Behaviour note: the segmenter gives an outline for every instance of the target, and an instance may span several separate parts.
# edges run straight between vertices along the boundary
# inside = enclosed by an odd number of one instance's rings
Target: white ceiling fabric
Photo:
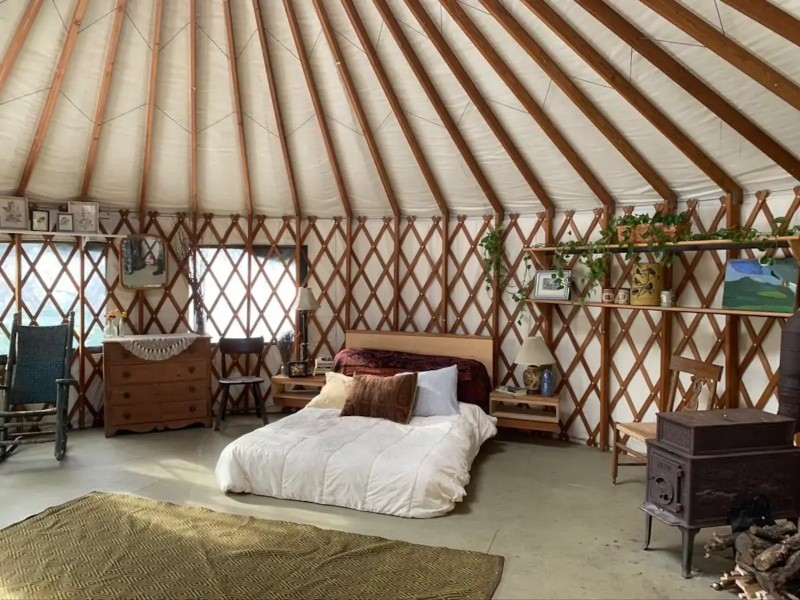
[[[747,191],[790,189],[798,182],[571,0],[548,0],[550,5]],[[128,1],[89,196],[109,207],[138,208],[141,188],[155,2],[147,0]],[[201,212],[246,213],[248,203],[238,136],[223,0],[197,1],[198,201]],[[115,8],[116,0],[90,0],[47,134],[26,194],[33,199],[64,201],[79,198]],[[164,0],[153,129],[152,161],[147,192],[149,208],[165,211],[189,210],[191,201],[189,0]],[[324,217],[343,214],[342,204],[282,1],[260,0],[302,213]],[[658,202],[660,196],[476,0],[461,2],[467,13],[620,205]],[[77,0],[45,0],[8,82],[0,92],[0,194],[16,193]],[[599,201],[437,0],[423,0],[425,8],[559,209],[593,209]],[[230,0],[254,211],[274,217],[294,211],[251,0]],[[504,0],[508,10],[682,198],[717,199],[722,191],[519,1]],[[356,0],[358,11],[453,214],[483,214],[491,206],[371,1]],[[354,215],[391,215],[389,202],[311,0],[295,0],[296,13]],[[800,131],[797,110],[643,5],[632,1],[615,1],[612,6],[796,156],[800,155]],[[541,211],[541,204],[404,2],[389,0],[390,7],[507,212]],[[325,5],[403,214],[437,215],[438,207],[339,0],[325,0]],[[717,0],[680,0],[702,18],[794,81],[800,83],[800,48]],[[28,0],[0,1],[0,53],[6,53]],[[800,19],[800,0],[771,0]]]

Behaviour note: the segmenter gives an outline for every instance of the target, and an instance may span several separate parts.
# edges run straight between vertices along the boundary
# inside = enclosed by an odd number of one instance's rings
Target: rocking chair
[[[20,315],[16,314],[13,319],[5,385],[0,385],[2,400],[0,407],[0,462],[4,461],[21,444],[55,442],[55,459],[61,461],[65,455],[67,446],[68,412],[68,399],[69,387],[77,382],[69,376],[73,352],[73,337],[74,315],[71,311],[62,325],[44,327],[20,325]],[[55,424],[43,423],[43,418],[55,415]],[[45,406],[38,410],[27,410],[27,405],[40,404]]]

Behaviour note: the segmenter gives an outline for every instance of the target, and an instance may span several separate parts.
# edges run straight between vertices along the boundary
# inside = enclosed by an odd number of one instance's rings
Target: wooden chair
[[[257,416],[261,416],[264,424],[268,424],[266,408],[263,403],[260,385],[265,382],[264,378],[259,376],[261,355],[265,346],[263,337],[255,338],[221,338],[217,346],[221,354],[222,379],[217,380],[222,389],[222,396],[219,408],[216,415],[214,428],[217,432],[220,427],[220,421],[224,420],[231,387],[240,385],[245,387],[245,393],[249,387],[254,399]],[[247,374],[238,376],[231,376],[231,368],[236,358],[247,357],[247,355],[256,355],[253,364],[252,375]],[[228,358],[231,358],[231,365],[228,364]]]
[[[716,398],[716,388],[723,371],[721,366],[673,355],[670,361],[671,376],[668,400],[663,406],[665,411],[684,410],[699,410],[699,397],[704,387],[708,388],[709,396],[706,409],[723,408]],[[631,423],[614,423],[612,483],[616,484],[619,466],[646,466],[646,454],[628,447],[629,440],[635,440],[642,443],[649,439],[657,438],[656,422],[635,422]],[[691,374],[690,384],[681,402],[675,406],[680,373]],[[626,462],[619,462],[621,452],[633,458]]]
[[[0,406],[0,462],[4,461],[20,445],[36,443],[55,443],[55,457],[59,462],[65,457],[67,446],[69,387],[77,382],[69,377],[73,354],[74,313],[70,312],[64,323],[56,326],[39,327],[34,325],[21,326],[19,314],[15,314],[13,319],[5,383],[0,388],[2,399]],[[55,424],[43,423],[42,418],[55,416]],[[28,405],[45,405],[36,411],[27,409]],[[26,410],[12,410],[25,404]]]

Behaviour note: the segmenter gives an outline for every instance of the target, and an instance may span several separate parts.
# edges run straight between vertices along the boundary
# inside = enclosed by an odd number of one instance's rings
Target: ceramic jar
[[[630,289],[624,287],[618,289],[616,295],[615,299],[615,303],[621,305],[628,305],[630,302]]]
[[[633,284],[631,290],[631,304],[639,306],[657,306],[659,302],[661,292],[663,288],[663,265],[659,263],[654,263],[638,263],[634,266],[633,273]]]
[[[603,303],[615,303],[615,292],[613,288],[603,288],[601,297]]]
[[[675,306],[675,296],[673,290],[662,290],[660,296],[660,306],[669,308]]]

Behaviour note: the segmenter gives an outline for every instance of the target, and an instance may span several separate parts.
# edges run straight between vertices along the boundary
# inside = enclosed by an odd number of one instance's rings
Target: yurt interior
[[[800,595],[800,311],[800,0],[0,0],[0,598],[275,598],[694,598],[791,599]]]

